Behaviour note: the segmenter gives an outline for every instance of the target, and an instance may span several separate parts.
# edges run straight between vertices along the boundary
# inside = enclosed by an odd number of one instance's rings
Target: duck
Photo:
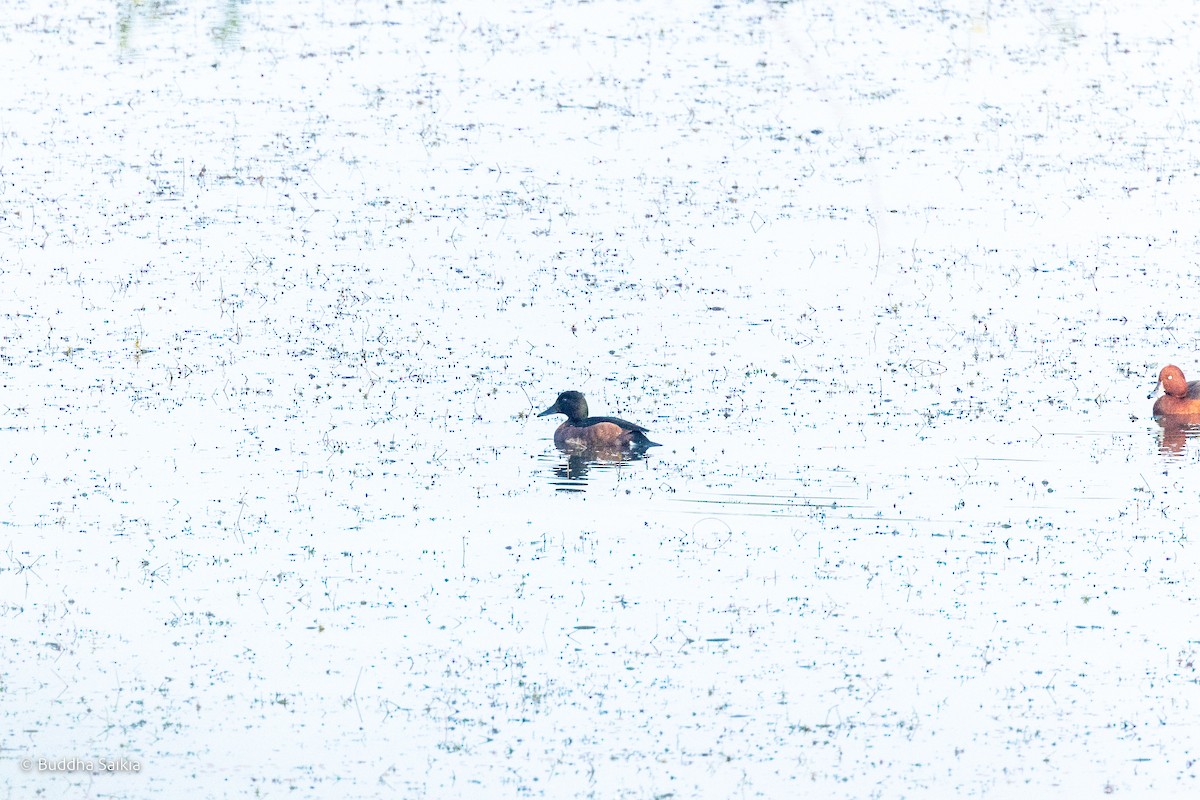
[[[1153,409],[1153,416],[1200,416],[1200,381],[1187,382],[1183,371],[1177,366],[1172,364],[1163,367],[1158,376],[1158,385],[1162,386],[1164,394],[1156,400]]]
[[[648,428],[614,417],[588,417],[588,406],[584,395],[577,391],[564,391],[558,395],[555,403],[537,415],[543,417],[562,413],[568,418],[554,432],[554,444],[561,449],[580,449],[601,451],[624,450],[641,450],[660,445],[647,439]]]

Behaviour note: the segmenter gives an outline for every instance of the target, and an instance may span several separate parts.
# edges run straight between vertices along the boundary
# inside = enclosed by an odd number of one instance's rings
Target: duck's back
[[[649,429],[639,425],[614,417],[587,417],[578,424],[578,427],[588,427],[602,423],[608,423],[616,425],[625,430],[642,433],[646,433]],[[1200,388],[1200,380],[1194,384]]]

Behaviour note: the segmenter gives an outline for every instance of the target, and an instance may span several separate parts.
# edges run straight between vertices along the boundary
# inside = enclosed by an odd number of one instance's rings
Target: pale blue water
[[[1188,523],[1197,513],[1195,441],[1153,423],[1145,395],[1163,363],[1200,373],[1189,306],[1195,288],[1194,51],[1184,42],[1195,12],[1100,4],[902,9],[876,3],[550,4],[115,4],[18,6],[5,11],[0,171],[0,431],[8,450],[0,544],[2,782],[16,795],[228,796],[359,797],[981,797],[1192,796],[1197,652]],[[566,388],[585,392],[593,412],[643,423],[662,446],[629,463],[573,463],[550,442],[557,420],[533,417]],[[23,772],[21,758],[137,758],[138,774]]]

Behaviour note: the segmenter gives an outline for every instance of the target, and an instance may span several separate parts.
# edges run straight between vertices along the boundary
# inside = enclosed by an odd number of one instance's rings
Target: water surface
[[[0,431],[8,451],[0,560],[4,781],[17,795],[175,797],[181,784],[204,796],[380,797],[990,797],[1193,796],[1197,659],[1188,522],[1198,515],[1193,431],[1152,421],[1145,392],[1165,362],[1200,374],[1190,308],[1197,271],[1194,91],[1193,11],[1085,3],[902,9],[875,3],[293,4],[160,2],[13,7],[6,13],[0,189]],[[643,423],[662,446],[629,463],[576,461],[552,447],[553,420],[533,417],[566,388],[585,392],[593,412]],[[20,758],[136,757],[139,774],[25,773]]]

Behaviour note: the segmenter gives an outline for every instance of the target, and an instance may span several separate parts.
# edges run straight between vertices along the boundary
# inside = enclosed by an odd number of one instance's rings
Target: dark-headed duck
[[[538,417],[561,413],[568,417],[554,432],[554,441],[557,447],[567,449],[578,448],[596,450],[631,449],[642,449],[658,445],[645,437],[648,429],[630,422],[612,417],[589,417],[587,403],[583,395],[576,391],[565,391],[560,394],[554,404],[538,415]]]

